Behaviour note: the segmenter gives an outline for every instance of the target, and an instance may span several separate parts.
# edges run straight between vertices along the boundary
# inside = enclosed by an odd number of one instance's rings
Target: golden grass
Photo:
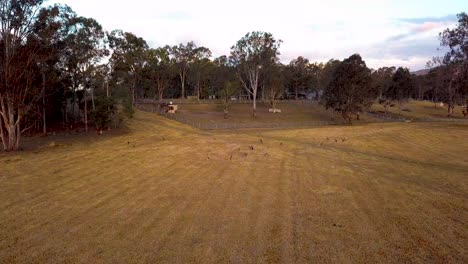
[[[240,263],[397,262],[467,262],[468,176],[467,148],[468,126],[463,124],[394,123],[287,130],[202,131],[143,112],[137,112],[126,133],[111,135],[70,138],[52,137],[34,140],[34,149],[12,154],[0,154],[0,260],[4,263],[210,263],[236,262]],[[61,143],[54,147],[48,145],[52,141]]]
[[[258,124],[258,125],[275,123],[280,124],[286,124],[295,123],[293,124],[307,123],[315,121],[343,121],[342,117],[332,110],[327,110],[316,102],[306,101],[300,101],[296,102],[279,102],[277,108],[281,109],[283,113],[269,113],[269,104],[258,103],[257,108],[257,118],[252,119],[252,105],[248,103],[240,104],[234,104],[230,105],[229,118],[224,120],[223,106],[215,104],[184,104],[179,106],[180,112],[177,114],[191,121],[204,124],[214,123],[223,124]],[[375,119],[362,115],[364,121],[374,120]]]
[[[412,101],[404,103],[401,108],[404,110],[400,112],[401,116],[406,118],[418,120],[418,119],[437,118],[447,118],[447,107],[427,101]],[[453,118],[463,118],[462,107],[457,105],[454,110]],[[388,110],[391,114],[398,115],[399,111],[397,104],[393,107],[389,107]],[[375,111],[384,111],[384,107],[379,104],[374,104],[371,109]]]

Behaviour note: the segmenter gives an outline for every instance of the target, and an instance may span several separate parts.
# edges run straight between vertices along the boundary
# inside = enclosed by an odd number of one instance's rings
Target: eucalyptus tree
[[[305,92],[305,91],[309,86],[312,77],[310,69],[310,65],[309,60],[301,56],[297,58],[292,60],[286,68],[286,74],[289,88],[293,91],[295,99],[298,100],[299,98],[299,91]]]
[[[450,84],[445,93],[446,102],[449,108],[448,112],[449,116],[453,113],[453,109],[456,102],[461,103],[468,104],[468,15],[463,12],[457,15],[458,19],[458,23],[454,29],[447,29],[440,33],[441,45],[450,48],[443,58],[442,64],[451,69],[451,76],[452,78]]]
[[[223,107],[224,117],[224,119],[227,119],[229,115],[230,107],[232,101],[232,97],[239,93],[240,86],[239,88],[239,83],[236,81],[226,81],[223,88],[218,91],[218,95],[221,99]]]
[[[190,72],[189,76],[194,86],[194,95],[199,99],[200,99],[202,88],[209,78],[210,72],[213,65],[211,59],[210,61],[211,56],[211,52],[208,48],[204,47],[199,47],[193,50],[192,62],[190,64]]]
[[[189,42],[183,45],[182,43],[176,46],[174,46],[170,49],[171,55],[175,62],[178,68],[178,72],[181,88],[181,98],[185,98],[185,87],[187,76],[190,66],[194,59],[194,53],[197,48],[196,44],[192,41]]]
[[[0,116],[0,136],[4,151],[19,150],[21,134],[28,128],[23,128],[23,119],[32,109],[41,97],[41,93],[37,84],[37,57],[41,49],[37,42],[31,40],[38,14],[43,3],[42,0],[4,0],[0,2]]]
[[[219,95],[219,91],[225,88],[226,83],[229,82],[233,83],[236,82],[235,86],[240,87],[238,83],[239,82],[236,76],[236,70],[231,65],[228,56],[223,55],[218,57],[213,60],[214,69],[212,75],[212,86],[211,94],[215,95]],[[237,93],[231,96],[239,95],[240,89],[236,89]]]
[[[83,95],[84,106],[83,113],[85,127],[86,133],[88,130],[88,92],[93,96],[92,74],[95,68],[108,53],[105,43],[105,32],[97,21],[91,18],[79,17],[74,17],[70,19],[70,30],[66,40],[65,70],[71,79],[72,84],[71,88],[73,95],[72,107],[74,115],[74,108],[78,97],[76,92],[80,91]],[[76,122],[76,118],[73,120]]]
[[[41,108],[36,113],[42,116],[43,135],[47,133],[47,118],[46,120],[47,108],[51,106],[47,102],[48,98],[60,90],[64,83],[61,74],[65,54],[64,52],[67,44],[65,40],[69,32],[69,20],[77,15],[68,6],[56,5],[49,7],[43,8],[38,12],[38,16],[35,22],[33,32],[29,39],[36,42],[40,50],[36,56],[36,61],[40,70],[41,80],[41,91],[39,95],[41,96]],[[55,85],[61,82],[61,85]]]
[[[388,107],[392,104],[392,99],[387,96],[383,96],[387,93],[391,86],[393,81],[393,77],[396,71],[396,68],[392,66],[393,67],[382,67],[372,72],[371,76],[373,84],[377,92],[379,101],[379,103],[384,107],[386,115],[388,111]]]
[[[258,89],[260,84],[260,79],[263,68],[265,66],[278,61],[279,51],[281,40],[276,40],[271,33],[256,31],[247,34],[242,38],[233,46],[231,48],[231,58],[232,62],[237,68],[237,75],[242,85],[246,91],[252,98],[252,114],[255,118],[257,114],[256,106]]]
[[[399,110],[399,114],[401,114],[401,107],[403,103],[409,99],[410,95],[414,88],[414,82],[410,72],[407,68],[399,67],[393,75],[392,80],[389,87],[383,94],[384,99],[390,102],[397,102]]]
[[[275,114],[278,101],[284,93],[285,89],[285,71],[286,67],[281,64],[275,64],[270,68],[269,77],[266,82],[266,92],[269,100],[270,106]]]
[[[372,72],[372,76],[373,84],[377,90],[379,99],[381,99],[382,98],[384,93],[389,89],[392,83],[392,79],[396,71],[396,69],[393,65],[392,67],[382,67]]]
[[[456,103],[463,103],[463,91],[462,93],[463,86],[458,86],[458,81],[457,70],[463,69],[463,67],[459,67],[459,65],[448,63],[450,64],[444,64],[439,58],[435,58],[430,70],[426,77],[430,83],[431,87],[431,94],[433,98],[434,103],[434,107],[437,108],[437,102],[443,102],[447,106],[447,110],[448,116],[452,116]]]
[[[371,106],[373,101],[377,96],[376,91],[372,84],[371,73],[359,54],[354,54],[339,64],[334,72],[332,79],[325,91],[323,98],[326,109],[330,108],[340,113],[344,119],[349,121],[351,124],[351,115],[356,115],[359,120],[359,113]]]
[[[309,63],[308,68],[308,76],[309,76],[308,80],[308,84],[307,86],[309,90],[315,92],[315,98],[316,100],[320,100],[321,94],[323,94],[324,89],[321,85],[321,75],[324,65],[323,63],[319,63],[315,62],[313,63]]]
[[[175,68],[171,60],[170,55],[170,48],[168,46],[159,48],[147,50],[147,60],[148,64],[147,68],[149,75],[150,80],[155,84],[155,90],[154,94],[160,102],[162,101],[165,89],[167,88],[171,79],[175,74]]]
[[[341,63],[341,61],[334,59],[330,59],[329,61],[324,64],[323,65],[320,70],[318,78],[318,85],[322,91],[325,91],[333,79],[336,71],[338,67]]]
[[[136,102],[136,95],[139,83],[141,84],[144,68],[147,64],[146,57],[145,58],[148,46],[144,39],[128,32],[124,32],[120,30],[114,30],[108,35],[109,45],[113,52],[110,60],[114,68],[113,70],[115,74],[121,73],[122,79],[130,78],[127,82],[129,83],[131,100],[133,106]]]

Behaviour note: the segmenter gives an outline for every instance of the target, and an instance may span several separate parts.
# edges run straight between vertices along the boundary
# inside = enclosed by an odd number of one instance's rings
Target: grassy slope
[[[4,262],[57,262],[102,262],[117,263],[140,262],[202,262],[285,262],[467,262],[468,172],[467,148],[468,126],[444,124],[377,124],[347,127],[340,126],[311,129],[267,131],[204,132],[138,111],[128,133],[80,140],[47,138],[40,141],[36,150],[0,156],[0,259]],[[50,139],[62,142],[60,147],[46,147]]]
[[[287,123],[305,123],[313,121],[331,121],[335,120],[342,121],[342,117],[331,110],[325,110],[324,107],[315,102],[299,102],[295,103],[293,102],[279,103],[277,107],[283,111],[275,114],[267,112],[270,108],[268,104],[258,103],[257,110],[258,117],[253,120],[251,116],[252,108],[252,104],[232,104],[230,107],[230,114],[228,119],[224,119],[223,109],[221,105],[211,104],[186,104],[178,106],[181,112],[177,113],[191,121],[203,123],[221,123],[236,124],[247,123],[251,124],[278,123],[282,124]],[[363,121],[370,120],[370,117],[363,116]]]
[[[258,125],[275,123],[276,124],[282,124],[291,123],[298,124],[316,121],[343,121],[342,117],[338,114],[331,110],[325,110],[322,106],[315,102],[302,102],[300,101],[296,103],[292,102],[280,102],[278,106],[283,112],[279,114],[268,113],[269,105],[259,103],[258,108],[258,118],[254,119],[251,118],[251,104],[231,104],[230,115],[228,119],[224,119],[223,110],[222,105],[210,104],[187,104],[179,105],[180,110],[178,115],[192,122],[204,124],[214,123],[221,124],[241,124],[245,123]],[[412,101],[404,104],[402,108],[407,111],[401,111],[401,116],[408,119],[419,120],[424,120],[430,118],[447,119],[447,111],[446,107],[437,106],[435,109],[433,103],[424,101]],[[462,110],[460,106],[456,106],[454,110],[454,114],[453,118],[463,119]],[[371,107],[370,111],[383,113],[384,109],[382,105],[375,104]],[[379,121],[375,118],[365,114],[361,114],[361,121]],[[399,112],[397,106],[388,109],[391,116],[398,117]],[[359,123],[359,121],[354,120],[353,123]]]
[[[411,101],[403,104],[402,109],[406,109],[410,111],[401,111],[401,114],[403,117],[417,120],[419,119],[434,118],[447,118],[447,107],[438,105],[437,103],[436,108],[434,103],[427,101]],[[463,118],[462,110],[461,106],[455,106],[453,118]],[[384,107],[379,104],[374,104],[371,110],[378,111],[384,111]],[[398,115],[399,112],[397,105],[388,109],[391,114]]]

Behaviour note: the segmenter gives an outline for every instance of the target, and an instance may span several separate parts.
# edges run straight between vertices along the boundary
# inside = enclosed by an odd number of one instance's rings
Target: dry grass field
[[[126,131],[108,133],[102,136],[72,137],[60,136],[28,140],[25,151],[0,155],[0,262],[7,263],[375,263],[468,263],[468,124],[416,123],[392,123],[281,130],[202,131],[139,110]]]
[[[396,116],[401,113],[401,116],[410,119],[417,120],[431,118],[447,118],[447,106],[441,106],[432,102],[426,101],[410,101],[402,105],[402,111],[399,113],[398,106],[391,107],[388,109],[390,113]],[[461,106],[457,105],[454,109],[454,113],[452,118],[456,118],[460,119],[463,118],[462,110],[463,110]],[[379,104],[374,104],[371,109],[371,110],[384,112],[384,107]]]
[[[318,121],[343,121],[342,116],[331,110],[327,110],[321,105],[314,101],[283,102],[279,101],[277,108],[282,110],[282,114],[275,114],[269,113],[270,104],[262,103],[258,103],[257,108],[257,118],[253,121],[251,117],[252,109],[252,105],[248,103],[239,104],[235,103],[230,106],[229,119],[224,119],[223,105],[215,104],[187,104],[179,105],[180,110],[178,115],[183,117],[190,121],[206,124],[218,123],[219,124],[241,124],[245,123],[258,125],[275,123],[280,124],[284,124],[293,123],[297,124]],[[362,114],[362,121],[371,121],[375,119]]]

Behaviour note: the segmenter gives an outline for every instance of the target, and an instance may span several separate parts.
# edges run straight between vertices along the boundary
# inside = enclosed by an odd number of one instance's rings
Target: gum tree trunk
[[[9,101],[7,97],[0,96],[0,118],[2,118],[0,125],[2,128],[0,132],[1,137],[3,146],[5,151],[14,151],[19,149],[20,137],[21,132],[20,127],[21,116],[19,113],[15,115],[15,111],[13,102]]]

